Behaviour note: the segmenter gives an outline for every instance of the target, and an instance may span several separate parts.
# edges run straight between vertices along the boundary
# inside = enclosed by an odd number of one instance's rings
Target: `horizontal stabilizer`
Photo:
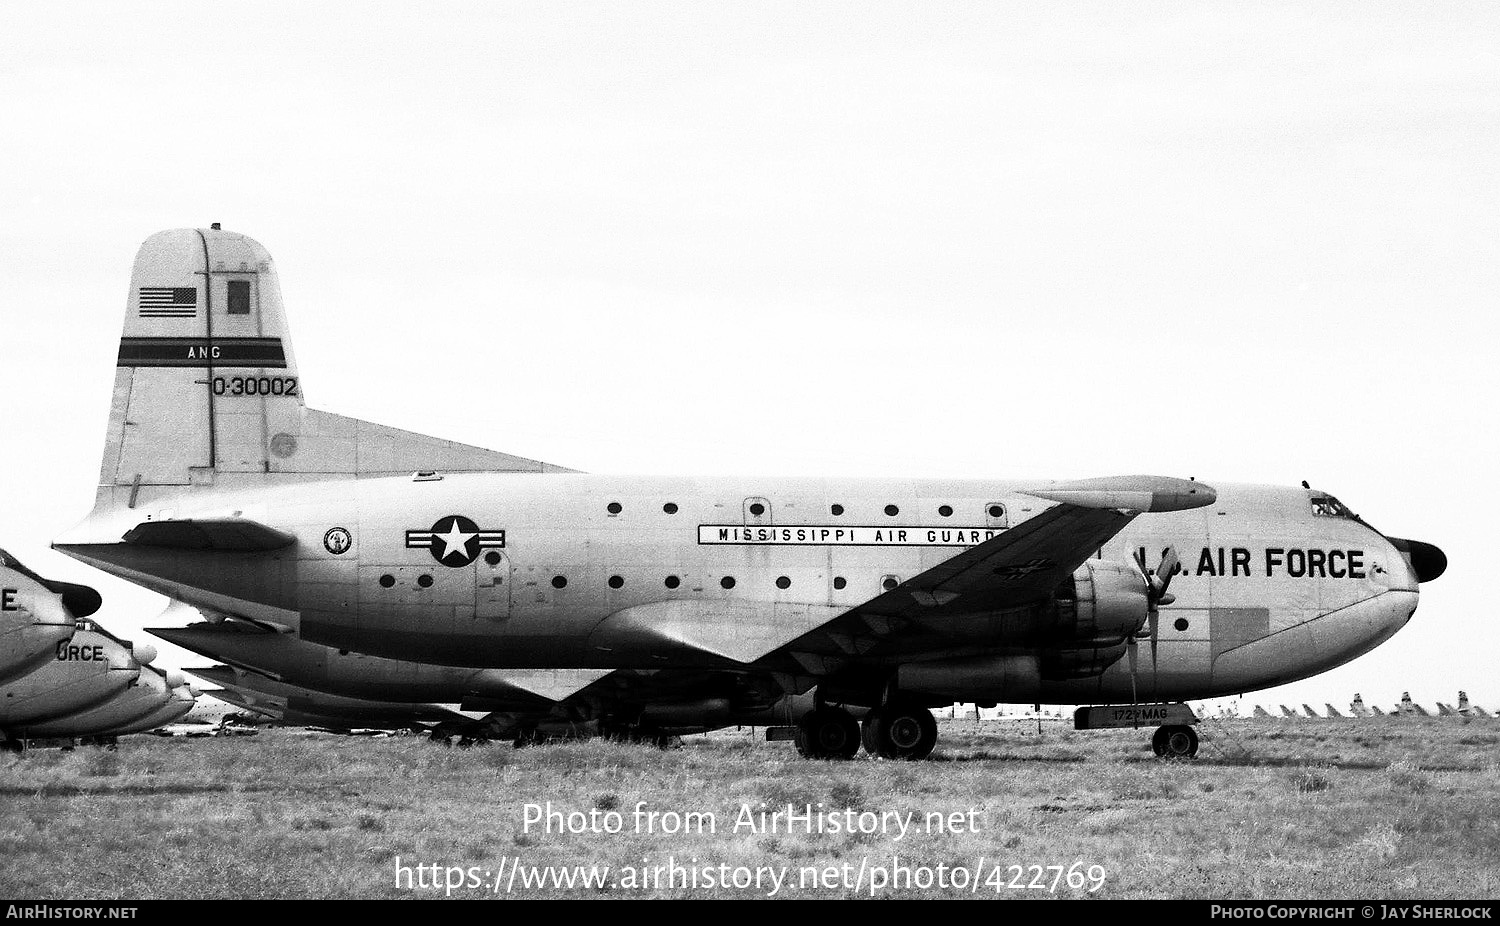
[[[220,552],[267,552],[283,548],[296,542],[293,535],[244,518],[218,518],[151,521],[143,522],[124,534],[123,541],[132,545],[189,550]]]

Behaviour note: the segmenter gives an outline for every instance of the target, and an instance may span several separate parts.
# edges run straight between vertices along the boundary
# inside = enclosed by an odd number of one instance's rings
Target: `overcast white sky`
[[[1245,703],[1393,703],[1405,689],[1429,705],[1465,687],[1477,703],[1500,709],[1493,545],[1500,288],[1500,10],[1495,3],[1053,4],[7,3],[0,15],[0,544],[44,575],[93,582],[106,596],[104,623],[125,636],[152,622],[166,602],[50,551],[48,542],[91,507],[131,261],[140,241],[158,229],[219,223],[262,241],[277,260],[310,405],[596,472],[1067,478],[1137,472],[1313,486],[1331,491],[1385,532],[1440,544],[1451,561],[1408,627],[1370,656]]]

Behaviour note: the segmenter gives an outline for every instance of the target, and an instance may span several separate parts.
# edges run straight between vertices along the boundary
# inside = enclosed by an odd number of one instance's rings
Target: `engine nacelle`
[[[1081,566],[1054,591],[1047,644],[1040,661],[1040,675],[1049,682],[1096,677],[1125,654],[1127,642],[1143,628],[1148,618],[1148,591],[1141,573],[1132,565],[1091,559]]]
[[[1119,643],[1111,646],[1055,650],[1044,653],[1041,659],[1040,668],[1042,677],[1049,681],[1064,681],[1097,677],[1127,653],[1127,643]]]
[[[1051,636],[1056,646],[1072,649],[1110,649],[1123,644],[1142,629],[1148,618],[1147,587],[1140,573],[1134,566],[1102,560],[1090,560],[1076,570],[1054,593],[1055,614]]]

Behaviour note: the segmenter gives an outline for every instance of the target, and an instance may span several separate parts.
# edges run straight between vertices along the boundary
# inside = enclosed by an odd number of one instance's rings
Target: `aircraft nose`
[[[1412,571],[1419,582],[1430,582],[1441,576],[1447,568],[1447,558],[1441,549],[1434,545],[1425,542],[1394,537],[1389,537],[1390,541],[1409,563]]]

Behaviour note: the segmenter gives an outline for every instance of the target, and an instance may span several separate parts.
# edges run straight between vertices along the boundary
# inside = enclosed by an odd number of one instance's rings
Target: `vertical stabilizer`
[[[1466,691],[1460,690],[1459,694],[1458,711],[1465,716],[1480,717],[1486,717],[1491,716],[1482,707],[1470,703]]]
[[[97,507],[134,507],[139,496],[179,492],[185,487],[228,483],[410,473],[420,471],[570,472],[562,467],[306,408],[274,262],[266,249],[248,236],[215,228],[161,231],[142,243],[134,263],[118,355]]]
[[[101,495],[133,494],[143,487],[211,484],[216,473],[266,473],[295,447],[303,412],[302,392],[271,255],[249,237],[216,229],[179,229],[154,234],[142,244],[134,263],[118,355],[110,418],[101,473]]]

